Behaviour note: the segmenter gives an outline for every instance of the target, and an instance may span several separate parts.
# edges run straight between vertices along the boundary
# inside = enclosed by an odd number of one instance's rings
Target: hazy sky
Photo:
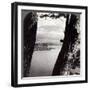
[[[60,39],[63,39],[64,38],[64,34],[65,26],[66,18],[62,17],[55,19],[56,18],[53,19],[49,17],[44,18],[40,18],[40,15],[43,13],[38,13],[38,27],[37,31],[36,42],[45,42],[43,43],[47,42],[60,43]]]

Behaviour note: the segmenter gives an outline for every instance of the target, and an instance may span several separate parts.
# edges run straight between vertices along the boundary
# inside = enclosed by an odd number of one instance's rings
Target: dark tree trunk
[[[76,23],[77,19],[77,17],[76,16],[71,14],[70,16],[68,13],[66,23],[65,34],[65,38],[64,39],[62,48],[59,54],[56,62],[54,67],[52,75],[63,75],[64,68],[68,59],[68,51],[73,49],[72,48],[72,47],[75,41],[75,39],[77,36],[77,30],[75,28]]]
[[[24,40],[23,38],[24,42],[23,41],[24,45],[24,48],[23,46],[24,50],[24,59],[23,64],[24,68],[23,71],[24,69],[23,75],[24,77],[28,77],[29,75],[30,66],[33,52],[36,39],[36,35],[37,25],[37,17],[36,13],[30,12],[32,13],[30,13],[25,17],[24,22],[24,31],[23,36],[24,34]]]

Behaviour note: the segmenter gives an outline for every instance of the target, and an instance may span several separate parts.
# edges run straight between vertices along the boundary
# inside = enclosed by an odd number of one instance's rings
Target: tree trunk
[[[37,17],[36,13],[32,12],[31,12],[25,17],[24,22],[24,30],[23,34],[24,38],[23,37],[24,43],[23,41],[24,45],[23,47],[24,49],[24,59],[23,63],[24,69],[23,67],[24,72],[23,70],[23,75],[24,77],[28,77],[29,75],[30,66],[33,52],[34,51],[34,47],[36,39],[36,35],[37,25]]]
[[[63,75],[64,74],[64,70],[66,63],[68,60],[68,53],[71,49],[72,52],[72,47],[75,41],[75,39],[77,35],[77,30],[75,28],[76,23],[77,19],[75,15],[71,14],[72,15],[68,14],[66,20],[67,18],[66,22],[65,35],[63,45],[59,54],[56,62],[54,67],[52,75]]]

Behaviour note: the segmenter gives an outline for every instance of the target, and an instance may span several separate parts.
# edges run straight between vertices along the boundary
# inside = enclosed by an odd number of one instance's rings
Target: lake
[[[51,76],[52,74],[53,69],[56,61],[59,53],[61,49],[61,47],[60,46],[56,46],[56,48],[51,50],[36,51],[34,51],[32,58],[30,70],[30,77],[41,76]]]

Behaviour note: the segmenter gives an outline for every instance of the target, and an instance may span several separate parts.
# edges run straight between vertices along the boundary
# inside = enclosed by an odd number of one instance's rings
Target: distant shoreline
[[[55,48],[59,47],[61,46],[59,44],[47,43],[36,43],[34,49],[34,51],[42,51],[45,50],[43,51],[48,50],[57,49]]]

